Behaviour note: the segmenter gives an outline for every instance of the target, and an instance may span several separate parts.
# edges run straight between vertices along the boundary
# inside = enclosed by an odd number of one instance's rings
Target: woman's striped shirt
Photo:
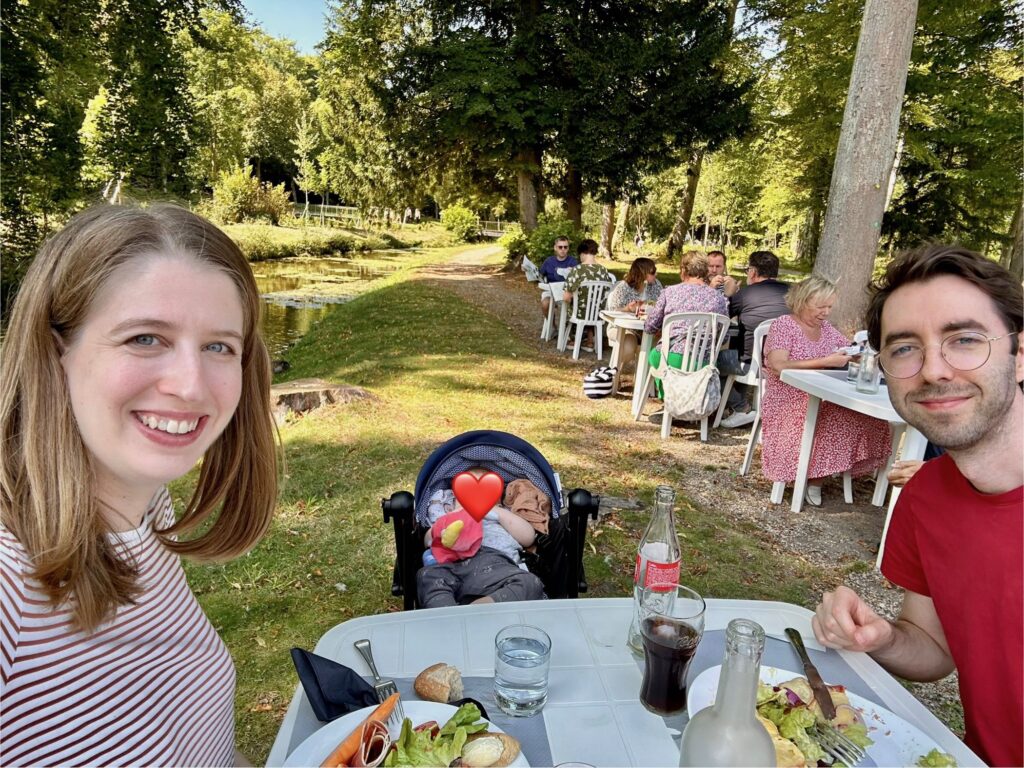
[[[114,534],[138,566],[144,590],[134,605],[119,607],[114,618],[88,635],[72,627],[70,607],[53,608],[31,573],[30,557],[7,528],[0,528],[0,765],[231,765],[234,760],[233,708],[235,673],[230,656],[188,586],[178,556],[166,549],[152,531],[154,526],[165,527],[175,519],[169,495],[162,489],[151,503],[140,529]]]

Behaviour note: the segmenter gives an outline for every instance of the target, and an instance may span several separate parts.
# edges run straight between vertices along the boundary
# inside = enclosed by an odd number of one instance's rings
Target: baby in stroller
[[[560,479],[546,459],[534,447],[515,435],[500,431],[480,430],[459,434],[439,446],[427,459],[416,479],[415,494],[401,490],[382,500],[383,521],[394,525],[396,553],[391,592],[403,598],[404,609],[441,605],[464,604],[484,596],[496,601],[544,598],[574,598],[587,589],[582,560],[588,518],[596,518],[600,499],[585,489],[575,488],[563,496]],[[473,571],[496,568],[513,581],[504,591],[496,573],[484,575],[497,581],[480,587],[462,580],[457,586],[439,585],[430,575],[442,573],[425,563],[424,546],[433,553],[435,534],[442,535],[447,524],[434,531],[438,519],[447,514],[463,515],[464,525],[476,526],[478,548],[484,552],[493,551],[497,557],[475,558],[448,571],[463,577],[462,571]],[[481,501],[485,510],[496,504],[482,525],[458,507],[452,487],[456,477],[471,470],[497,474],[504,485],[504,494]],[[477,552],[467,550],[464,543],[474,540],[464,534],[457,537],[454,555],[446,555],[442,546],[440,563],[464,559]],[[483,539],[483,526],[506,537],[506,546],[496,546]],[[524,518],[532,529],[529,533],[516,520],[505,526],[506,513]],[[437,589],[439,602],[427,593],[431,585]],[[531,575],[541,582],[544,591],[539,591]],[[463,495],[464,503],[476,504]]]
[[[531,523],[504,506],[496,505],[478,523],[460,507],[451,489],[439,489],[431,495],[426,509],[430,528],[425,535],[424,567],[417,574],[417,592],[420,605],[424,607],[439,607],[471,602],[477,603],[543,599],[545,595],[542,581],[528,570],[522,558],[523,549],[534,545],[538,532]],[[466,471],[479,479],[489,472],[485,467],[473,467]],[[458,545],[465,541],[468,549]]]

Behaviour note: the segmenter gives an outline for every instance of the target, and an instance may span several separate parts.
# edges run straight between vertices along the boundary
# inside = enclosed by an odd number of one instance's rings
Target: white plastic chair
[[[564,316],[562,309],[564,281],[555,283],[541,283],[541,297],[548,296],[550,301],[546,317],[541,330],[540,338],[544,341],[550,341],[553,335],[557,321],[559,325],[558,343],[561,344],[561,317],[556,321],[556,313],[561,311]]]
[[[696,370],[705,365],[715,363],[718,353],[728,337],[729,317],[714,313],[685,312],[668,314],[664,319],[660,347],[663,362],[667,361],[672,343],[673,326],[684,323],[687,327],[680,334],[677,330],[676,335],[681,335],[685,340],[685,351],[680,369],[686,371]],[[655,378],[659,378],[653,366],[649,366],[640,385],[643,401],[649,396]],[[661,433],[662,439],[666,439],[670,436],[672,417],[666,413],[663,417]],[[707,442],[709,415],[701,419],[700,438],[702,442]],[[641,410],[637,420],[643,415]]]
[[[575,340],[573,354],[573,359],[579,359],[580,351],[585,328],[589,326],[594,328],[596,357],[600,361],[603,357],[603,341],[605,321],[600,317],[600,313],[604,307],[605,299],[613,284],[608,282],[600,281],[582,281],[573,294],[573,303],[569,318],[569,323],[575,325]],[[568,328],[561,329],[559,348],[563,352],[568,342]],[[577,317],[580,305],[580,300],[583,293],[587,294],[586,305],[583,309],[582,316]]]
[[[723,386],[721,403],[717,412],[713,427],[718,429],[727,403],[728,397],[735,383],[755,388],[755,423],[759,415],[759,401],[763,339],[771,326],[772,320],[765,320],[755,328],[753,336],[753,348],[751,352],[751,360],[748,371],[742,375],[729,374]]]

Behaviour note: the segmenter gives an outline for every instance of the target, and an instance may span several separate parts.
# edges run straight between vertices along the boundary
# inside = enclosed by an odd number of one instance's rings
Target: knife
[[[830,721],[837,715],[829,692],[815,666],[809,657],[800,634],[796,629],[790,627],[785,629],[785,633],[795,649],[803,664],[804,671],[815,698],[825,718]]]

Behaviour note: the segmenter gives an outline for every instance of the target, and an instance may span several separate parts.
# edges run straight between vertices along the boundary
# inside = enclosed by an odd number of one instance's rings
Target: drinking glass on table
[[[550,665],[551,639],[544,631],[531,625],[519,624],[506,627],[498,632],[495,639],[495,668],[494,691],[496,702],[501,710],[510,716],[531,716],[541,711],[547,699],[548,676]]]
[[[676,714],[686,709],[686,679],[688,670],[704,631],[705,603],[700,595],[688,587],[675,585],[655,585],[644,589],[641,596],[640,615],[645,661],[645,668],[639,699],[647,709],[660,715]]]

